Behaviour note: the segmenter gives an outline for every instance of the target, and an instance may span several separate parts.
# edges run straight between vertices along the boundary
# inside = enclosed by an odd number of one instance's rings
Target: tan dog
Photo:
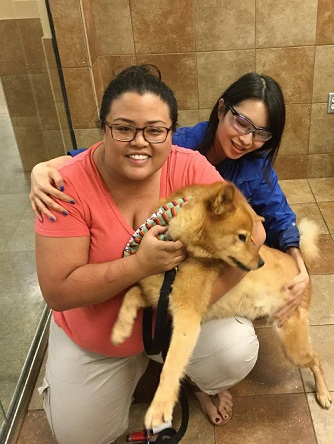
[[[235,316],[243,316],[251,320],[263,316],[271,316],[290,296],[285,286],[299,273],[295,261],[289,255],[265,246],[261,247],[259,255],[251,237],[254,221],[251,210],[244,197],[233,184],[219,182],[209,185],[187,187],[168,197],[164,202],[191,195],[191,199],[170,222],[168,232],[174,240],[180,239],[187,248],[188,257],[179,267],[170,297],[169,309],[173,319],[173,331],[169,350],[162,371],[159,385],[145,418],[145,427],[151,428],[171,420],[173,408],[177,398],[180,380],[184,375],[189,360],[197,341],[202,323],[212,319]],[[294,364],[300,367],[309,367],[314,374],[317,398],[322,407],[328,409],[332,403],[319,359],[313,351],[309,336],[308,308],[311,296],[311,285],[305,292],[302,304],[280,329],[275,322],[273,324],[282,342],[286,354]],[[157,305],[164,274],[157,274],[144,279],[130,289],[125,296],[117,321],[114,326],[111,338],[114,344],[122,343],[131,333],[138,308]],[[209,307],[212,286],[226,263],[250,271],[238,284],[215,303]],[[304,220],[300,225],[301,235],[301,252],[308,267],[317,257],[318,251],[316,243],[318,232],[316,225],[310,221]]]

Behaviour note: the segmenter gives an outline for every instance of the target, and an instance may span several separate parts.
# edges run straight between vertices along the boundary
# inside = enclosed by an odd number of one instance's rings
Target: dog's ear
[[[234,197],[235,189],[233,184],[229,183],[221,183],[221,185],[215,194],[208,200],[209,208],[212,212],[218,216],[222,215],[223,213],[232,211],[235,207],[234,202]]]

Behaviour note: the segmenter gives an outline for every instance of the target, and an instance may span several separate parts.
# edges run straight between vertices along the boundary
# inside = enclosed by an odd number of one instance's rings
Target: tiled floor
[[[269,327],[263,322],[257,322],[256,327],[260,342],[260,354],[256,366],[247,378],[231,390],[234,397],[233,417],[228,424],[220,428],[211,426],[202,414],[196,400],[192,396],[190,400],[191,416],[187,433],[182,442],[186,444],[229,444],[233,443],[252,444],[289,444],[293,443],[310,444],[334,444],[334,407],[328,411],[322,410],[315,400],[312,376],[308,370],[301,371],[287,361],[276,338]],[[311,314],[311,334],[315,348],[321,356],[328,384],[334,399],[334,299],[333,295],[334,277],[334,178],[282,181],[281,184],[289,200],[299,219],[304,216],[308,216],[317,221],[321,228],[321,259],[312,272],[314,292]],[[35,392],[17,444],[50,444],[55,442],[50,434],[40,400]],[[156,364],[152,365],[137,389],[135,402],[132,407],[129,430],[138,430],[142,428],[142,421],[157,380],[158,369]],[[117,444],[125,443],[125,435],[116,441]],[[179,415],[176,413],[176,426]]]
[[[255,368],[247,378],[231,390],[234,397],[233,417],[228,424],[220,428],[211,426],[201,412],[197,402],[194,398],[190,399],[191,417],[187,433],[182,442],[186,444],[269,444],[334,444],[334,408],[324,412],[315,401],[313,381],[308,371],[300,371],[288,362],[283,355],[276,338],[263,322],[256,322],[260,344],[260,354]],[[28,200],[29,183],[27,177],[21,170],[17,153],[11,155],[5,149],[12,140],[7,138],[0,151],[3,168],[0,180],[1,226],[0,256],[2,272],[1,277],[7,298],[1,298],[0,307],[0,345],[8,352],[4,361],[2,348],[0,368],[1,383],[8,381],[7,387],[14,386],[22,359],[27,351],[33,330],[28,328],[39,320],[43,306],[37,285],[33,256],[33,225]],[[334,298],[333,294],[334,280],[334,178],[282,181],[283,188],[299,219],[303,216],[308,216],[316,220],[321,228],[321,259],[312,272],[314,294],[311,315],[311,335],[316,349],[321,356],[329,387],[334,398]],[[51,444],[56,443],[50,433],[40,399],[35,389],[17,444]],[[142,429],[143,418],[157,381],[158,368],[154,363],[137,388],[135,402],[132,407],[129,430]],[[9,130],[9,117],[1,116],[1,129]],[[121,444],[126,440],[122,437],[115,442]],[[177,411],[175,425],[179,416]],[[15,321],[18,327],[14,329]]]

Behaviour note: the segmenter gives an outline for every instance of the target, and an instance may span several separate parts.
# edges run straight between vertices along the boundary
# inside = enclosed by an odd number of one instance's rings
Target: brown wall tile
[[[72,144],[72,140],[71,136],[66,112],[65,107],[63,102],[56,102],[55,106],[56,104],[57,113],[60,125],[62,137],[63,139],[63,144],[65,152],[73,148]]]
[[[257,71],[272,76],[281,85],[284,95],[287,104],[294,103],[310,103],[312,95],[314,56],[315,47],[296,47],[292,48],[280,48],[256,49],[256,67]]]
[[[199,121],[204,121],[209,120],[209,118],[211,114],[212,109],[199,109]]]
[[[306,177],[307,169],[307,155],[287,155],[285,156],[277,156],[275,163],[275,169],[277,173],[280,180],[287,179],[300,179]]]
[[[300,104],[286,105],[286,124],[279,152],[280,156],[295,154],[308,154],[308,148],[310,125],[311,105]]]
[[[74,128],[90,128],[95,126],[97,105],[93,83],[93,77],[90,68],[64,68],[63,70],[67,94],[71,113],[72,122]]]
[[[334,114],[327,114],[327,104],[317,103],[312,105],[311,122],[310,134],[309,147],[309,153],[315,154],[318,153],[334,153],[334,138],[333,134],[334,128]]]
[[[96,0],[91,3],[91,13],[94,17],[96,37],[96,49],[98,53],[97,56],[106,55],[111,55],[134,54],[134,43],[131,19],[129,1],[127,0]]]
[[[31,74],[30,75],[34,95],[41,124],[43,129],[59,129],[59,123],[55,105],[55,103],[50,84],[50,80],[47,72],[39,72],[41,73]]]
[[[47,38],[43,37],[42,39],[42,43],[44,52],[44,56],[47,62],[46,67],[49,69],[57,69],[57,67],[55,55],[52,40],[51,38]]]
[[[18,24],[18,20],[0,20],[0,74],[1,75],[17,74],[26,72],[27,67],[22,38]]]
[[[28,19],[22,19],[18,20],[18,24],[22,37],[23,44],[27,63],[27,68],[30,70],[36,70],[45,69],[46,65],[42,42],[43,33],[42,26],[41,22],[39,18],[30,18]]]
[[[56,102],[55,104],[58,117],[58,120],[61,128],[66,128],[68,127],[68,123],[66,113],[65,106],[63,102]]]
[[[47,153],[48,159],[51,159],[57,157],[62,156],[67,153],[66,152],[63,139],[61,130],[60,129],[57,129],[53,130],[44,130],[42,131],[44,142],[45,150]]]
[[[153,55],[141,55],[137,56],[137,63],[147,63],[156,65],[161,72],[164,81],[174,92],[178,101],[179,107],[183,109],[198,109],[198,95],[196,69],[196,55],[192,53],[190,54],[175,54]]]
[[[318,11],[317,24],[316,39],[316,43],[321,45],[328,44],[334,44],[334,9],[333,0],[318,0]]]
[[[86,43],[86,39],[84,30],[80,4],[79,0],[49,0],[50,5],[61,61],[63,67],[78,67],[87,66],[89,63]]]
[[[51,39],[47,38],[43,38],[42,40],[46,62],[50,83],[54,99],[54,101],[63,101],[63,96],[60,82],[59,75],[56,63],[54,51]]]
[[[100,129],[96,128],[92,129],[76,129],[75,131],[75,135],[78,148],[87,147],[89,147],[94,144],[103,139],[103,135]]]
[[[45,149],[43,136],[40,125],[30,125],[28,126],[15,126],[13,127],[18,148],[22,162],[23,167],[25,171],[29,171],[39,162],[48,160],[47,150]]]
[[[59,78],[59,74],[57,69],[52,69],[48,71],[50,83],[54,99],[57,102],[63,102],[63,100],[64,100],[61,86]]]
[[[74,147],[72,143],[72,140],[70,130],[67,128],[62,128],[61,130],[64,143],[64,147],[65,151],[66,152],[71,149],[74,149]]]
[[[86,31],[86,35],[91,62],[92,66],[97,58],[99,54],[97,37],[96,28],[96,24],[94,14],[92,8],[93,7],[91,0],[81,0],[82,3],[83,13]]]
[[[334,44],[329,46],[317,46],[315,49],[315,61],[314,72],[313,95],[313,102],[327,102],[328,93],[334,91]]]
[[[254,70],[255,66],[255,50],[226,51],[197,53],[198,76],[199,92],[199,108],[212,108],[224,90],[234,81],[243,74]]]
[[[333,172],[333,157],[334,153],[331,115],[326,115],[325,108],[328,93],[334,83],[334,73],[330,61],[334,59],[333,0],[281,0],[277,3],[266,0],[251,0],[236,4],[225,1],[207,0],[204,5],[200,0],[154,0],[68,0],[50,0],[60,37],[61,54],[66,63],[64,71],[72,116],[77,139],[82,143],[90,143],[96,134],[95,123],[97,116],[97,106],[101,101],[104,90],[111,79],[120,69],[135,63],[151,63],[157,65],[161,71],[163,79],[174,91],[179,103],[179,121],[181,125],[192,125],[209,117],[211,109],[222,92],[234,81],[244,73],[255,70],[269,75],[276,79],[282,87],[287,105],[287,122],[278,158],[275,165],[281,179],[296,179],[306,177],[326,177]],[[50,77],[57,86],[57,73],[49,69]],[[54,96],[62,101],[61,92],[56,85]],[[43,124],[52,125],[52,111]],[[68,138],[66,134],[66,123],[62,122],[63,139]],[[24,118],[23,122],[34,122],[32,115]],[[33,30],[31,38],[36,38],[38,33]],[[18,115],[16,122],[21,122],[22,117]],[[35,98],[42,97],[40,90]],[[316,42],[327,46],[315,46]],[[86,68],[90,62],[93,68]],[[59,119],[65,120],[58,112]]]
[[[33,89],[30,76],[29,74],[22,74],[20,75],[10,75],[2,77],[3,88],[7,103],[8,110],[14,125],[18,124],[23,125],[29,123],[29,124],[38,120],[38,113],[34,97]]]
[[[199,114],[197,110],[179,110],[178,122],[180,127],[185,126],[193,126],[200,121],[199,116]]]
[[[120,70],[136,63],[135,57],[129,55],[113,56],[102,56],[97,59],[93,66],[93,73],[96,90],[97,97],[97,101],[100,106],[103,94],[105,89],[109,83]]]
[[[291,0],[281,0],[274,2],[266,0],[257,0],[256,5],[256,44],[258,48],[309,45],[314,45],[315,41],[317,13],[317,0],[300,0],[292,2]]]
[[[206,0],[204,6],[202,0],[194,0],[194,20],[196,44],[196,51],[203,51],[224,50],[239,49],[253,49],[255,46],[255,1],[251,0],[244,2],[232,2],[212,0]]]
[[[150,0],[130,0],[136,53],[159,53],[191,52],[195,50],[195,42],[193,26],[192,9],[192,0],[182,0],[174,1],[156,0],[153,2]]]
[[[310,154],[308,157],[308,163],[307,172],[305,177],[314,178],[334,177],[334,153],[331,154]]]

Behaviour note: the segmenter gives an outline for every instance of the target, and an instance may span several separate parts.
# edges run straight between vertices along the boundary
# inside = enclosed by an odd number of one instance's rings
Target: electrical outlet
[[[332,92],[328,94],[328,104],[327,113],[334,113],[334,92]]]

